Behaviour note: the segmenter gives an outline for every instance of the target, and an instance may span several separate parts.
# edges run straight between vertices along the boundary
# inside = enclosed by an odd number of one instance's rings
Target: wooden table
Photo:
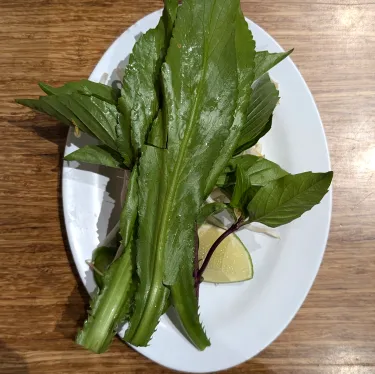
[[[0,9],[0,253],[0,373],[169,373],[116,340],[109,352],[100,356],[91,354],[74,345],[73,338],[84,317],[88,298],[78,278],[68,249],[61,208],[60,179],[61,161],[67,128],[43,115],[38,115],[13,103],[15,97],[36,97],[40,92],[36,84],[40,79],[55,85],[87,77],[103,53],[114,39],[138,19],[162,6],[160,0],[63,0],[1,0]],[[305,304],[289,327],[275,342],[256,358],[228,372],[232,373],[305,374],[357,374],[375,373],[375,52],[375,2],[355,0],[244,0],[243,5],[244,12],[277,39],[285,49],[295,47],[293,59],[300,69],[315,97],[326,129],[335,174],[333,218],[330,239],[322,268]]]

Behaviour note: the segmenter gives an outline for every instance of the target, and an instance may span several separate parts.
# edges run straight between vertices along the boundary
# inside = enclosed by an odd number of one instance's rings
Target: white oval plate
[[[176,370],[194,372],[209,372],[226,369],[241,363],[253,357],[275,340],[291,321],[304,301],[316,276],[323,257],[329,231],[332,197],[331,191],[319,205],[296,221],[280,229],[281,240],[272,239],[263,235],[242,231],[239,235],[252,255],[255,271],[254,280],[238,284],[217,286],[203,283],[200,294],[200,315],[213,345],[203,352],[196,350],[167,317],[163,316],[149,347],[135,349],[159,364]],[[275,112],[273,127],[269,134],[262,140],[263,150],[267,158],[273,160],[292,173],[307,171],[323,172],[330,170],[329,154],[321,120],[312,96],[306,84],[293,62],[289,58],[271,71],[272,78],[279,83],[281,101]],[[90,259],[93,250],[113,226],[119,216],[119,199],[123,175],[114,169],[66,162],[63,169],[63,197],[65,220],[69,241],[75,262],[81,278],[89,292],[94,291],[94,282],[85,260]],[[106,52],[90,76],[92,81],[99,81],[104,73],[109,73],[108,83],[121,78],[117,76],[117,66],[123,68],[138,36],[157,24],[161,10],[145,17],[122,34]],[[257,50],[283,51],[276,41],[262,29],[253,23],[248,21],[257,43]],[[86,136],[76,139],[70,130],[65,151],[66,155],[93,140]]]

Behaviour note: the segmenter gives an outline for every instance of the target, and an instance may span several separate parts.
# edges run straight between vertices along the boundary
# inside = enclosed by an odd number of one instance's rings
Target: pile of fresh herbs
[[[97,273],[98,291],[92,302],[88,317],[77,337],[77,343],[95,352],[104,352],[121,326],[128,321],[124,340],[136,346],[147,346],[161,317],[170,306],[174,307],[191,342],[202,351],[210,344],[199,318],[197,290],[210,256],[223,238],[254,221],[274,228],[289,223],[320,202],[330,186],[332,173],[306,173],[291,175],[271,161],[244,153],[271,129],[273,112],[279,100],[278,90],[266,72],[291,53],[256,52],[254,40],[242,13],[239,0],[184,0],[180,7],[177,0],[165,0],[165,9],[157,27],[147,32],[136,42],[125,71],[121,90],[85,80],[69,83],[59,88],[39,84],[46,95],[34,100],[16,100],[21,104],[45,113],[98,139],[100,145],[86,146],[67,156],[66,160],[92,163],[131,170],[130,181],[120,220],[121,245],[118,251],[96,252],[96,263],[105,263]],[[234,223],[213,247],[200,269],[195,260],[197,228],[210,216],[224,210],[230,211]],[[205,202],[215,188],[221,189],[230,203]]]

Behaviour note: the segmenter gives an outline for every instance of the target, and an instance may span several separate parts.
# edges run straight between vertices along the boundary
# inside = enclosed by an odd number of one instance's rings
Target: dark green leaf
[[[293,49],[287,52],[277,53],[270,53],[267,51],[261,51],[256,53],[255,58],[255,79],[253,80],[256,80],[266,73],[272,68],[289,56],[293,51]]]
[[[117,105],[118,98],[120,97],[120,90],[100,83],[91,82],[91,81],[85,79],[80,81],[70,82],[61,87],[53,87],[41,82],[39,84],[42,90],[49,95],[56,95],[77,93],[82,94],[88,96],[93,96],[103,101],[105,101],[111,104]]]
[[[107,146],[103,145],[93,145],[91,146],[85,146],[72,153],[68,155],[63,158],[67,161],[76,161],[85,163],[96,164],[111,167],[119,168],[123,168],[124,166],[122,158],[120,154]]]
[[[270,227],[277,227],[288,223],[298,218],[304,213],[320,202],[327,192],[332,180],[333,172],[323,173],[314,173],[308,172],[296,175],[288,175],[280,179],[271,182],[260,189],[248,206],[248,212],[252,222],[258,222],[266,225]]]
[[[216,203],[205,204],[201,209],[199,215],[197,219],[197,226],[200,227],[206,220],[209,216],[217,214],[227,209],[227,205],[223,203],[218,203],[214,202]]]
[[[160,84],[160,68],[165,56],[169,43],[178,5],[178,0],[166,0],[163,15],[157,27],[148,31],[148,32],[141,36],[135,45],[126,68],[123,83],[122,96],[119,102],[119,109],[124,115],[127,122],[131,124],[132,132],[132,141],[133,147],[137,153],[145,142],[147,134],[151,125],[159,110],[159,97],[161,89]]]
[[[272,114],[279,100],[279,93],[274,84],[266,73],[258,80],[254,84],[247,118],[245,126],[242,129],[240,138],[236,149],[235,154],[241,153],[245,150],[255,145],[259,140],[262,137],[270,130],[272,122]]]
[[[223,146],[219,156],[212,167],[209,177],[206,183],[205,193],[207,197],[213,189],[220,175],[230,159],[233,155],[240,138],[241,134],[240,130],[244,127],[249,109],[252,90],[251,86],[254,79],[254,67],[255,45],[251,32],[241,10],[239,9],[236,20],[235,41],[237,62],[238,80],[238,99],[236,112],[234,117],[234,121],[229,134]]]

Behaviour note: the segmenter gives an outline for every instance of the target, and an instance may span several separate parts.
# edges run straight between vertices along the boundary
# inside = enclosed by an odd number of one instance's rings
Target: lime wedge
[[[253,278],[253,266],[250,254],[239,238],[234,234],[232,234],[221,243],[214,253],[206,269],[203,274],[204,281],[212,283],[229,283],[245,281]],[[214,242],[226,231],[218,227],[207,224],[203,224],[198,231],[199,237],[199,255],[200,265],[202,264],[208,252],[214,243]]]

